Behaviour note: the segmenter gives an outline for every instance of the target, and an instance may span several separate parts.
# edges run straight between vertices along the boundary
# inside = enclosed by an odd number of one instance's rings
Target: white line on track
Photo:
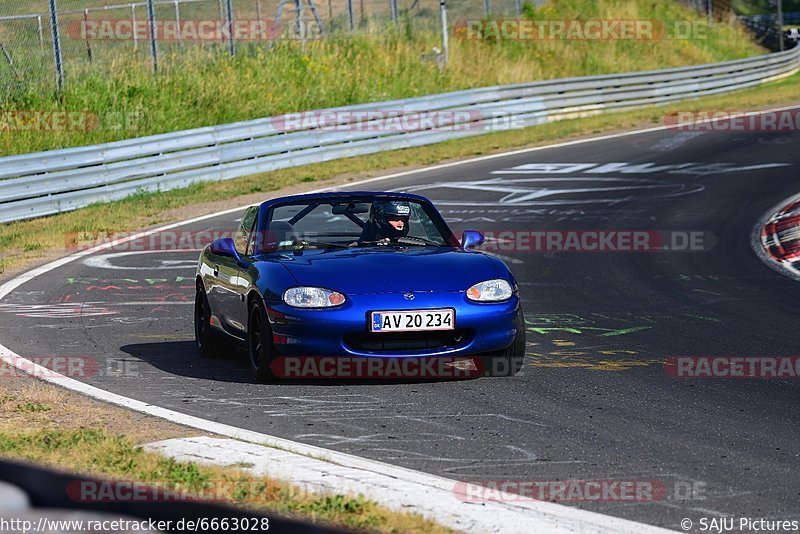
[[[94,304],[102,304],[106,306],[151,306],[190,305],[194,305],[194,302],[184,301],[186,302],[174,302],[176,301],[168,302],[153,301],[135,302],[115,302],[111,301],[109,302],[94,302]]]
[[[454,481],[425,473],[239,428],[181,413],[113,393],[64,376],[50,376],[53,372],[23,358],[0,344],[0,358],[8,364],[34,375],[46,376],[43,380],[99,400],[200,430],[248,442],[282,449],[295,453],[294,461],[308,462],[311,456],[322,457],[339,466],[356,470],[360,479],[377,473],[395,479],[398,485],[411,482],[452,492]],[[539,525],[562,526],[557,530],[579,532],[655,532],[663,530],[651,526],[548,502],[527,503],[525,529],[535,528],[534,521],[539,520]],[[245,205],[162,226],[78,252],[23,273],[0,286],[0,300],[25,283],[79,259],[153,234],[241,211],[249,205]],[[510,156],[557,148],[620,138],[670,129],[670,125],[618,133],[495,154],[386,175],[347,184],[346,188]],[[488,521],[500,521],[505,508],[499,503],[487,503],[481,507],[481,515]],[[795,109],[799,106],[795,105],[749,113],[745,116]],[[321,188],[308,193],[326,191],[334,188]]]

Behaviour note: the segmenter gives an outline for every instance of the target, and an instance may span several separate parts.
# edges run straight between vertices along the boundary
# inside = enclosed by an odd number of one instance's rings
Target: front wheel
[[[255,299],[249,307],[248,334],[248,351],[251,368],[255,375],[256,380],[260,382],[267,382],[273,378],[273,374],[271,368],[271,364],[275,357],[275,350],[272,341],[272,332],[266,314],[262,305]]]
[[[206,358],[214,358],[224,354],[224,346],[220,339],[220,335],[215,332],[211,326],[210,320],[211,316],[210,307],[204,288],[198,282],[194,310],[194,325],[196,346],[201,357]]]
[[[514,340],[510,346],[502,351],[484,356],[482,360],[484,368],[484,376],[512,376],[518,374],[522,369],[524,362],[526,347],[526,330],[525,326],[524,315],[521,308],[516,320],[516,334]]]

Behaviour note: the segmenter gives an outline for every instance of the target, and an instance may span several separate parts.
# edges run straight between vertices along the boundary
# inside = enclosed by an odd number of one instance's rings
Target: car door
[[[218,310],[218,317],[224,329],[235,336],[242,336],[246,326],[242,321],[242,294],[240,276],[240,268],[238,260],[231,256],[214,256],[214,275],[216,279],[215,298]],[[253,228],[257,207],[250,207],[244,212],[239,226],[233,238],[235,249],[243,257],[248,240]]]
[[[246,296],[249,286],[248,270],[253,260],[253,251],[255,243],[258,206],[252,206],[245,211],[239,228],[234,237],[234,245],[240,257],[240,262],[234,262],[235,272],[231,279],[231,290],[233,294],[228,313],[229,326],[236,330],[239,335],[245,336],[247,323],[247,309]]]

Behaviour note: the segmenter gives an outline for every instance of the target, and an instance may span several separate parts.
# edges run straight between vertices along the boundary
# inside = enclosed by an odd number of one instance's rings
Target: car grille
[[[344,340],[348,347],[358,351],[381,352],[416,351],[430,349],[437,349],[456,348],[467,344],[471,339],[472,331],[465,329],[457,329],[450,331],[408,332],[386,333],[365,333],[346,336]]]

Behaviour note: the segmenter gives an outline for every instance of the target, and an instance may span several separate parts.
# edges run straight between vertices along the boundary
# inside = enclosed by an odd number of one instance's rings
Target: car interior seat
[[[283,221],[272,221],[269,225],[265,242],[265,248],[269,250],[276,247],[289,246],[300,242],[299,237],[294,228],[290,223]]]

